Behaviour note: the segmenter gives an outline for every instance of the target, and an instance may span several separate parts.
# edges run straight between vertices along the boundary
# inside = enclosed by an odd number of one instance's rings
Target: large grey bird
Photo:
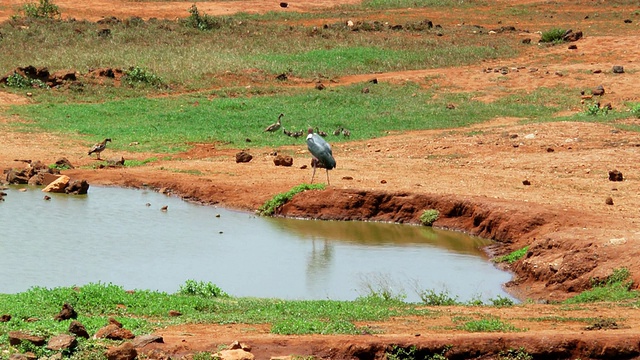
[[[278,118],[277,122],[270,125],[263,131],[265,132],[273,132],[279,130],[281,126],[281,119],[284,115],[282,112],[278,117]]]
[[[90,154],[95,153],[97,154],[97,159],[100,160],[100,154],[106,147],[107,142],[111,142],[111,138],[106,138],[101,142],[97,143],[89,150],[88,155],[92,155]]]
[[[330,185],[328,171],[336,167],[336,161],[333,156],[331,147],[320,135],[313,133],[313,128],[309,128],[306,140],[308,148],[313,157],[312,164],[313,172],[311,182],[312,184],[315,175],[316,167],[324,167],[326,170],[327,180],[327,184]]]

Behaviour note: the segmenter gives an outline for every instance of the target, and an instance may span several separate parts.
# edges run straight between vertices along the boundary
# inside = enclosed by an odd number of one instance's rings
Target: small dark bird
[[[288,136],[292,136],[293,134],[293,132],[289,131],[284,128],[283,129],[283,133]]]
[[[92,155],[90,154],[95,153],[97,154],[97,159],[100,160],[100,153],[106,148],[107,142],[111,142],[111,138],[106,138],[106,139],[92,146],[93,147],[89,150],[88,155]]]
[[[166,205],[161,207],[161,211],[166,212],[168,210],[168,206]]]
[[[313,157],[312,162],[313,172],[311,182],[312,183],[315,175],[316,167],[324,167],[326,170],[327,180],[327,184],[330,185],[328,171],[336,167],[336,162],[332,154],[331,146],[320,136],[314,133],[312,128],[309,128],[306,140],[308,148]]]
[[[265,132],[273,132],[279,130],[281,126],[281,119],[284,115],[282,112],[278,117],[278,118],[277,122],[270,125],[263,131]]]
[[[340,135],[343,129],[342,127],[337,129],[333,132],[333,135],[338,136]]]
[[[301,136],[303,136],[304,132],[303,130],[299,130],[301,131],[293,132],[291,135],[292,137],[297,138]]]
[[[351,133],[349,130],[345,129],[343,129],[342,132],[343,136],[346,137],[350,137]]]
[[[327,135],[327,133],[323,131],[320,131],[318,127],[316,127],[315,130],[317,134],[323,137],[326,137]]]
[[[44,198],[44,200],[51,200],[51,197],[47,195],[45,195]]]

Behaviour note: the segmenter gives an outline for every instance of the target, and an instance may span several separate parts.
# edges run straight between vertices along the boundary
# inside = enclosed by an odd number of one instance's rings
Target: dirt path
[[[322,193],[310,192],[297,197],[282,210],[283,214],[336,219],[365,219],[415,222],[424,208],[436,207],[443,215],[434,225],[494,238],[502,244],[494,250],[503,253],[529,245],[528,258],[513,265],[514,279],[507,288],[521,298],[542,301],[563,299],[588,287],[592,278],[606,277],[614,268],[630,268],[636,284],[640,283],[640,206],[639,191],[640,135],[593,123],[520,124],[519,119],[501,118],[475,127],[448,131],[415,131],[367,141],[335,144],[334,151],[339,167],[332,171],[332,186]],[[179,356],[199,351],[211,351],[236,339],[248,343],[259,360],[274,355],[313,355],[324,358],[380,358],[390,344],[413,344],[438,354],[446,344],[454,346],[448,356],[471,357],[495,357],[503,349],[525,347],[530,354],[565,358],[640,357],[639,318],[636,309],[609,305],[574,308],[537,304],[529,304],[505,309],[467,307],[433,308],[434,317],[392,319],[384,323],[362,324],[381,331],[373,335],[349,336],[277,336],[269,334],[269,325],[190,325],[158,330],[166,342],[155,346],[165,353]],[[638,32],[620,35],[621,18],[634,13],[631,6],[618,5],[621,16],[609,24],[595,17],[588,24],[585,17],[602,11],[595,2],[541,2],[530,23],[519,23],[518,28],[533,28],[538,21],[572,23],[584,28],[585,38],[577,42],[577,51],[564,46],[533,48],[522,58],[464,67],[362,75],[337,79],[333,86],[370,80],[398,82],[428,78],[443,91],[477,91],[487,103],[514,91],[557,86],[588,90],[600,84],[608,91],[600,101],[621,109],[630,102],[639,102],[637,63],[640,53]],[[248,164],[236,164],[233,157],[238,150],[220,149],[213,144],[198,144],[188,152],[132,169],[74,170],[64,172],[72,177],[86,179],[94,185],[140,186],[144,184],[166,189],[185,198],[253,211],[269,198],[309,179],[308,157],[305,145],[278,149],[294,153],[294,167],[274,167],[270,148],[250,150],[255,159]],[[0,169],[23,166],[13,159],[38,159],[50,164],[62,156],[81,166],[95,162],[86,153],[88,146],[50,134],[27,134],[0,132]],[[96,20],[103,16],[184,17],[190,2],[153,2],[57,0],[56,4],[70,17]],[[198,8],[214,16],[238,11],[312,11],[336,3],[331,1],[295,1],[285,10],[275,1],[229,2],[197,2]],[[513,333],[471,334],[455,329],[455,316],[495,316],[525,331]],[[462,22],[482,24],[488,28],[500,26],[489,7],[473,12],[431,12],[427,15],[446,26],[456,26]],[[107,151],[103,157],[123,156],[128,159],[166,158],[162,155]],[[24,0],[6,0],[0,7],[0,20],[10,17]],[[28,98],[0,92],[0,106],[28,103]],[[588,25],[611,29],[607,36],[589,36]],[[624,174],[624,182],[609,182],[608,171],[616,169]],[[496,1],[493,8],[536,2],[531,1]],[[625,65],[626,74],[611,74],[612,65]],[[610,325],[617,324],[589,332],[586,328],[599,322]],[[582,112],[578,92],[575,105],[564,111]],[[507,67],[507,76],[485,69]],[[427,13],[416,8],[411,15],[423,19]],[[628,118],[624,123],[639,126],[640,119]],[[394,12],[367,15],[392,17]],[[513,35],[536,38],[533,32]],[[17,120],[0,117],[0,124]],[[609,196],[614,205],[605,204]]]

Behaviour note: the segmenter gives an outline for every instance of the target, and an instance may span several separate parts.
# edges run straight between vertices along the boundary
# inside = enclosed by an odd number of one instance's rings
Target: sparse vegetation
[[[457,326],[457,328],[465,331],[472,332],[512,332],[523,331],[518,329],[514,326],[510,324],[504,322],[498,318],[494,317],[488,317],[477,320],[473,320],[467,321],[462,324]]]
[[[503,351],[498,354],[498,360],[533,360],[533,356],[532,356],[527,352],[525,348],[521,347],[517,349],[511,349],[504,351]]]
[[[133,66],[124,72],[124,76],[122,78],[122,82],[130,86],[147,85],[159,88],[163,86],[163,82],[162,79],[148,70],[137,66]]]
[[[419,296],[424,304],[432,306],[447,306],[454,305],[458,304],[458,296],[451,296],[448,291],[438,292],[431,289],[427,289],[420,292]]]
[[[527,253],[529,248],[530,247],[526,246],[525,247],[514,251],[506,255],[502,256],[496,257],[493,261],[497,263],[505,262],[509,264],[512,264],[517,261],[524,257]]]
[[[424,210],[420,217],[421,224],[424,226],[432,226],[433,223],[438,219],[439,215],[439,211],[436,209],[427,209],[429,210]]]
[[[565,303],[569,304],[598,302],[609,301],[616,302],[618,301],[640,299],[640,293],[631,289],[634,280],[629,279],[630,273],[628,269],[622,268],[613,270],[612,274],[604,280],[598,280],[594,279],[592,282],[592,288],[566,300]]]
[[[207,297],[226,297],[230,296],[223,291],[216,285],[209,282],[198,281],[192,280],[186,280],[185,284],[181,285],[178,292],[179,294],[188,295],[200,296]]]
[[[548,43],[558,43],[565,42],[563,38],[566,33],[566,29],[554,28],[549,30],[542,32],[541,37],[541,42]]]
[[[48,86],[42,81],[38,79],[32,79],[24,76],[15,72],[13,74],[7,77],[6,84],[8,87],[15,88],[25,88],[29,87],[36,88],[48,88]]]
[[[258,213],[263,216],[269,216],[274,214],[277,209],[293,198],[297,194],[304,191],[311,190],[323,190],[326,186],[323,184],[302,184],[293,188],[287,192],[278,194],[271,199],[266,202],[258,209]]]
[[[631,114],[637,118],[640,118],[640,103],[635,103],[637,104],[632,104],[631,108],[630,109]]]

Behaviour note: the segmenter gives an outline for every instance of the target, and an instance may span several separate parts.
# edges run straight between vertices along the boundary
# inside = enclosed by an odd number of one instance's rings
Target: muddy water
[[[273,297],[291,299],[338,299],[351,300],[372,290],[406,294],[408,301],[419,301],[418,292],[427,289],[446,291],[464,301],[474,298],[488,299],[507,295],[500,286],[511,278],[509,274],[498,270],[488,261],[480,249],[488,241],[456,233],[415,226],[358,222],[336,222],[263,218],[253,214],[193,204],[148,190],[94,187],[84,196],[50,194],[52,200],[43,200],[44,193],[32,186],[23,192],[12,186],[0,207],[2,226],[0,238],[0,293],[14,293],[24,291],[34,286],[52,287],[81,285],[93,282],[114,283],[128,289],[149,289],[174,293],[188,279],[214,283],[233,296]]]

